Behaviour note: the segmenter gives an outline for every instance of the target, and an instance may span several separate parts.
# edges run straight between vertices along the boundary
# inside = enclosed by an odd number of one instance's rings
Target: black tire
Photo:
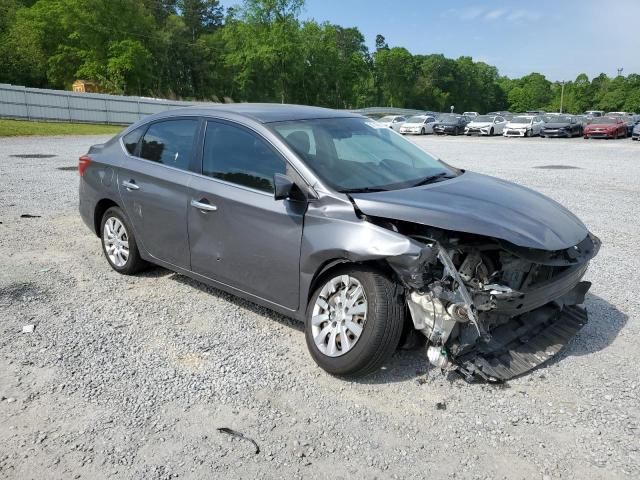
[[[420,133],[421,135],[425,135],[426,133],[425,129],[423,128],[422,128]]]
[[[489,133],[489,136],[494,136],[494,129],[492,126]]]
[[[119,273],[129,275],[135,274],[148,267],[148,263],[141,258],[130,222],[122,210],[118,207],[110,207],[104,214],[101,220],[100,229],[100,235],[103,251],[110,266]],[[122,223],[126,231],[126,237],[129,248],[129,254],[124,265],[120,266],[116,265],[110,258],[107,252],[105,244],[105,235],[104,231],[106,222],[111,218],[116,218]]]
[[[305,321],[305,337],[310,354],[317,365],[330,374],[343,377],[354,378],[365,376],[379,369],[395,352],[399,344],[405,320],[405,309],[401,289],[393,282],[374,268],[361,265],[350,265],[330,272],[318,282],[318,287],[312,296],[307,309]],[[341,275],[348,275],[358,280],[362,286],[367,300],[367,316],[361,336],[351,349],[340,356],[332,357],[323,353],[315,343],[312,332],[312,320],[313,308],[324,285],[332,279]]]

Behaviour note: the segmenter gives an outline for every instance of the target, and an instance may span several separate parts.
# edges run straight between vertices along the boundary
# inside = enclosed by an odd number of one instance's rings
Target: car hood
[[[601,129],[608,129],[615,128],[619,125],[617,124],[605,124],[591,123],[584,128],[588,129],[592,129],[596,128]]]
[[[544,128],[553,128],[551,129],[565,128],[570,127],[570,124],[565,122],[549,122],[544,124]]]
[[[477,122],[473,121],[469,123],[468,122],[467,126],[477,128],[482,128],[491,126],[494,123],[490,122]]]
[[[391,191],[351,194],[358,209],[366,215],[417,223],[447,230],[476,234],[500,239],[522,247],[551,251],[567,249],[579,243],[588,235],[588,230],[578,218],[561,205],[549,198],[528,188],[496,178],[471,172],[466,172],[453,179],[418,187]]]
[[[508,122],[505,126],[509,128],[517,129],[520,128],[527,128],[531,126],[531,123],[525,123],[527,124],[521,123],[516,123]]]
[[[460,124],[456,122],[445,122],[437,121],[434,126],[457,126]]]

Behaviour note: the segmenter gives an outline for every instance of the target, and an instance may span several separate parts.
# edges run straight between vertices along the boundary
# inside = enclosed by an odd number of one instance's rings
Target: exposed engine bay
[[[472,234],[449,232],[411,223],[368,218],[375,223],[407,236],[421,245],[419,257],[405,255],[386,259],[404,288],[408,308],[414,327],[428,339],[428,358],[432,364],[444,370],[455,369],[468,379],[479,378],[488,381],[503,381],[522,374],[541,364],[559,352],[587,321],[586,310],[580,307],[591,284],[581,280],[591,259],[596,255],[600,247],[598,238],[590,234],[577,245],[561,251],[548,251],[519,247],[502,240],[488,238]]]

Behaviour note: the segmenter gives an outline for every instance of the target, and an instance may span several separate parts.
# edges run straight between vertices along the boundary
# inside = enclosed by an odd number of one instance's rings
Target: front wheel
[[[330,374],[352,378],[364,376],[377,370],[389,359],[398,346],[402,333],[404,321],[404,309],[400,289],[390,280],[376,270],[365,266],[350,266],[335,271],[321,281],[308,306],[305,323],[305,337],[308,348],[313,359],[319,366]]]
[[[133,231],[125,214],[119,207],[111,207],[105,213],[101,221],[101,237],[103,250],[108,261],[111,267],[119,273],[131,275],[140,271],[148,264],[141,258]]]
[[[425,135],[426,133],[425,129],[423,127],[420,132],[421,135]]]

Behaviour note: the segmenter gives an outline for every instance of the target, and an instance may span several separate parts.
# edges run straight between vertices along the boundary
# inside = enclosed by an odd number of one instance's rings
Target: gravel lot
[[[160,268],[136,277],[122,277],[108,267],[97,238],[88,231],[77,214],[77,172],[61,168],[76,166],[78,156],[105,137],[0,138],[0,477],[9,478],[405,478],[512,478],[531,479],[640,478],[640,301],[638,297],[640,278],[640,144],[629,140],[604,141],[446,137],[416,137],[415,142],[454,165],[502,177],[537,189],[568,206],[603,240],[603,248],[586,275],[594,284],[587,302],[591,320],[559,358],[531,374],[502,386],[474,385],[427,370],[425,352],[398,352],[386,368],[359,383],[330,378],[308,356],[300,324]],[[218,427],[230,427],[254,439],[261,449],[258,455],[250,442],[217,432]],[[45,159],[12,158],[12,154],[55,154]],[[36,325],[33,333],[22,333],[24,325]],[[536,168],[559,164],[563,169]],[[41,218],[19,218],[28,213]]]

